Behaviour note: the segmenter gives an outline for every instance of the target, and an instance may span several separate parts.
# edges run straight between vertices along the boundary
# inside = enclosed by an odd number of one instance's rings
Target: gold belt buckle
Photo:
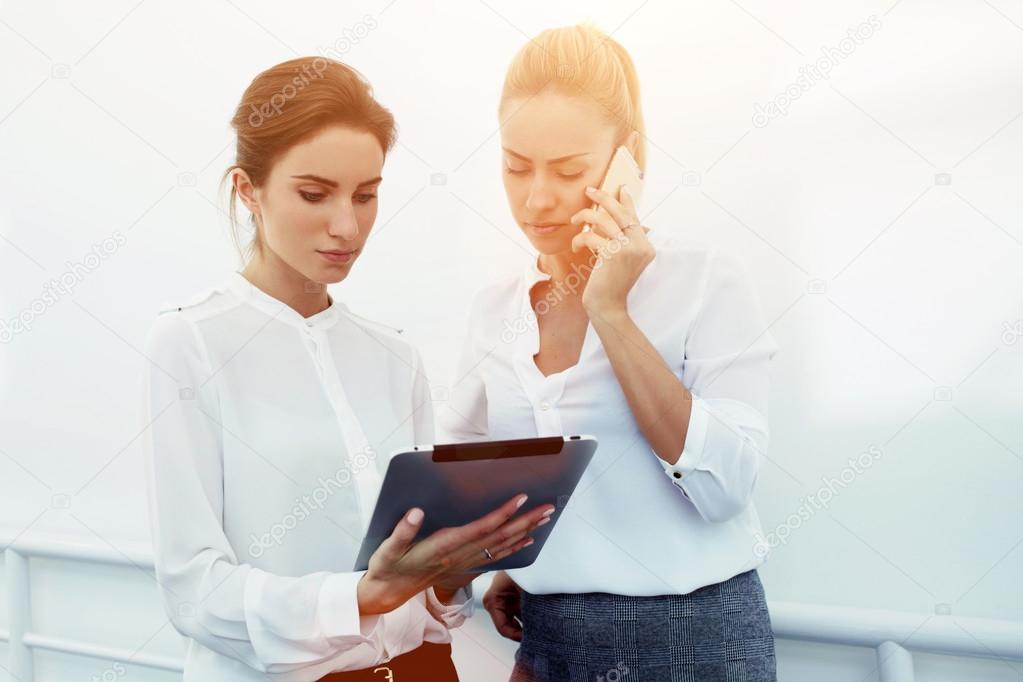
[[[393,671],[389,667],[385,666],[374,668],[373,673],[375,674],[382,671],[387,675],[383,678],[388,682],[394,682]]]

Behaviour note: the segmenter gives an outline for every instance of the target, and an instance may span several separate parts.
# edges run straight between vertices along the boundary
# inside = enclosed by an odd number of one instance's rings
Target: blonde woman
[[[492,513],[463,527],[444,529],[416,542],[424,511],[412,508],[362,571],[352,570],[391,452],[407,445],[434,441],[430,394],[417,351],[396,333],[358,317],[329,295],[325,285],[345,280],[365,246],[376,216],[384,159],[395,138],[394,117],[373,98],[368,84],[348,66],[328,59],[308,57],[281,63],[258,75],[247,88],[231,123],[237,134],[237,162],[229,168],[232,214],[236,197],[251,211],[255,232],[245,267],[195,298],[166,307],[153,324],[146,351],[151,363],[146,379],[146,456],[156,573],[166,611],[175,628],[189,639],[184,676],[186,682],[417,680],[457,682],[448,633],[473,610],[467,570],[507,556],[526,545],[550,504],[511,518],[526,500],[520,494]]]
[[[629,54],[616,42],[588,25],[547,30],[521,48],[508,70],[500,104],[503,181],[513,218],[538,253],[517,275],[483,287],[473,302],[459,381],[444,419],[447,430],[461,440],[593,433],[600,441],[598,452],[535,564],[497,575],[483,601],[501,635],[520,641],[513,681],[621,679],[761,682],[776,679],[774,645],[766,599],[756,568],[763,560],[758,516],[750,499],[767,440],[768,363],[776,350],[745,269],[727,253],[644,226],[632,197],[597,191],[614,151],[623,144],[645,168],[645,142],[637,76]],[[589,207],[595,202],[607,210],[600,214]]]

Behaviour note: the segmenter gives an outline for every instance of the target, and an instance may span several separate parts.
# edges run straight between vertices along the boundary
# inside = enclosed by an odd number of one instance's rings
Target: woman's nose
[[[557,204],[555,195],[550,189],[545,180],[538,178],[532,183],[526,203],[526,207],[532,211],[543,211],[554,207]]]
[[[551,209],[555,204],[554,197],[549,191],[542,190],[531,190],[526,202],[526,207],[533,211],[541,211]]]
[[[354,209],[351,205],[345,205],[336,213],[332,217],[328,230],[331,235],[348,241],[353,240],[359,235],[359,228]]]

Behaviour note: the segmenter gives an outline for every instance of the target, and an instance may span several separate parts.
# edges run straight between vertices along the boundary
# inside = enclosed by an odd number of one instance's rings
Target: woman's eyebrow
[[[328,186],[335,188],[339,186],[338,182],[313,174],[300,174],[298,175],[291,175],[292,178],[309,180]],[[378,176],[372,179],[361,182],[357,187],[361,188],[362,187],[372,185],[382,181],[382,176]]]
[[[561,163],[581,156],[585,156],[590,154],[590,152],[581,152],[560,157],[546,161],[548,165]],[[531,162],[532,160],[528,157],[504,147],[502,147],[503,151],[512,156],[525,161]]]
[[[335,188],[338,188],[338,182],[313,174],[300,174],[290,176],[297,179],[302,179],[314,181],[321,184]]]

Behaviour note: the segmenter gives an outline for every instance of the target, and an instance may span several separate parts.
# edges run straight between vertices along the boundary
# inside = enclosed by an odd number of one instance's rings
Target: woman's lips
[[[544,235],[549,234],[564,226],[564,223],[527,223],[527,224],[533,233],[539,235]]]
[[[346,251],[318,251],[318,253],[332,263],[349,263],[355,256],[358,250]]]

